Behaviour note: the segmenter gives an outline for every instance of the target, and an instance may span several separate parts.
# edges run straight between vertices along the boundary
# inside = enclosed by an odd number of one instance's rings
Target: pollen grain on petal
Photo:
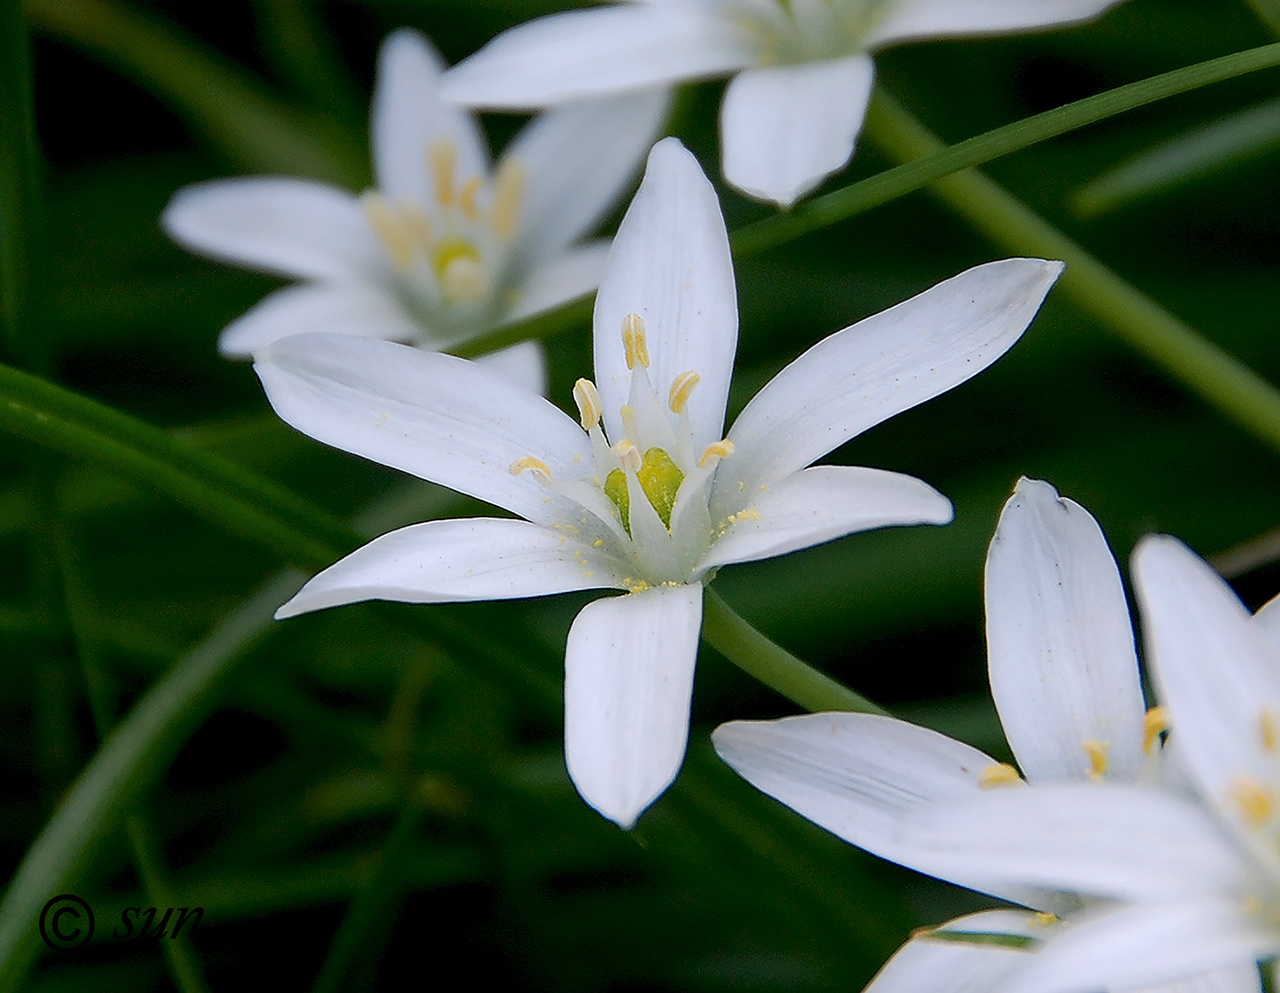
[[[1164,707],[1154,706],[1145,713],[1143,724],[1143,749],[1146,754],[1151,755],[1157,743],[1161,740],[1161,736],[1168,731],[1170,726],[1167,712]]]
[[[1229,794],[1248,825],[1257,828],[1269,821],[1275,809],[1276,799],[1275,792],[1251,776],[1239,775],[1232,780],[1229,790]]]
[[[629,370],[634,369],[637,364],[646,368],[651,364],[647,348],[645,323],[638,313],[629,313],[623,318],[621,332],[624,346],[626,363]]]
[[[700,381],[700,376],[696,372],[689,370],[675,377],[669,392],[669,406],[673,413],[679,414],[683,413],[690,397]]]
[[[1095,739],[1089,739],[1082,742],[1082,747],[1089,760],[1090,766],[1090,778],[1095,781],[1101,780],[1109,768],[1108,755],[1108,743]]]
[[[984,789],[993,789],[1019,785],[1023,782],[1017,770],[1011,765],[1007,763],[994,763],[983,770],[980,774],[978,780],[979,786]]]
[[[550,482],[553,478],[550,468],[543,461],[532,456],[525,456],[513,462],[509,468],[510,475],[516,476],[526,471],[532,472],[541,482]]]
[[[1280,725],[1277,721],[1276,709],[1268,706],[1263,709],[1259,716],[1259,731],[1261,744],[1265,752],[1273,755],[1277,749],[1277,743],[1280,738]]]

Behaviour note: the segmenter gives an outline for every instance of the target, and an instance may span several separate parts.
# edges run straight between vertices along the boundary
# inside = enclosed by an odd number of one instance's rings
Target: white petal
[[[1080,504],[1060,497],[1050,484],[1023,478],[1004,508],[988,552],[986,567],[986,620],[991,688],[1008,740],[1026,777],[1032,782],[1087,781],[1093,768],[1083,743],[1096,741],[1106,747],[1107,775],[1119,781],[1137,781],[1143,765],[1143,701],[1132,628],[1119,571],[1098,524]]]
[[[1099,914],[1090,920],[1067,927],[1029,957],[1028,965],[1003,985],[996,988],[996,993],[1093,993],[1098,989],[1122,990],[1195,979],[1196,975],[1229,968],[1229,973],[1215,977],[1228,985],[1189,983],[1189,990],[1239,989],[1244,971],[1257,959],[1280,950],[1276,935],[1249,918],[1237,903],[1223,899],[1205,899],[1200,901],[1137,905]],[[1257,989],[1256,968],[1253,989]]]
[[[759,493],[748,493],[738,513],[698,566],[700,570],[735,562],[742,562],[777,556],[859,531],[891,525],[946,524],[952,519],[951,503],[933,488],[913,477],[871,468],[838,466],[817,466],[786,477]]]
[[[509,473],[512,463],[529,455],[541,459],[555,476],[578,478],[593,457],[587,437],[573,420],[540,396],[523,390],[499,374],[460,358],[385,342],[338,335],[296,335],[279,341],[256,354],[255,368],[276,411],[287,422],[320,441],[501,506],[538,523],[550,523],[556,517],[556,504],[533,472]]]
[[[601,96],[684,80],[721,75],[746,65],[752,57],[749,42],[731,20],[695,4],[684,3],[574,11],[540,18],[505,32],[446,74],[445,98],[473,106],[512,108],[534,108],[586,97]]]
[[[335,333],[410,342],[421,337],[426,331],[411,318],[389,291],[371,283],[310,283],[286,287],[272,293],[223,330],[218,343],[220,354],[229,357],[247,358],[259,349],[283,337],[310,332]]]
[[[1250,868],[1214,818],[1202,807],[1170,792],[1146,787],[1101,783],[1073,783],[994,790],[974,800],[932,805],[908,817],[900,841],[902,862],[917,870],[958,882],[974,877],[1116,899],[1152,901],[1223,892],[1244,894]]]
[[[472,114],[442,101],[438,92],[445,64],[427,38],[410,29],[400,29],[389,35],[380,48],[377,81],[371,113],[374,170],[380,192],[395,200],[406,199],[419,204],[435,202],[433,181],[429,173],[428,150],[435,142],[451,142],[456,156],[456,177],[461,182],[489,173],[489,160],[484,139]]]
[[[548,377],[545,354],[541,341],[526,341],[477,357],[474,362],[502,375],[526,391],[546,397],[548,386]]]
[[[725,464],[748,488],[764,486],[807,465],[870,426],[941,393],[970,378],[1003,354],[1019,338],[1062,268],[1062,263],[1031,259],[1010,259],[974,267],[896,306],[823,339],[774,377],[747,406],[728,433],[737,450]]]
[[[1201,559],[1174,538],[1150,535],[1140,543],[1134,555],[1135,583],[1141,608],[1149,661],[1153,662],[1162,702],[1169,708],[1177,740],[1184,745],[1183,758],[1207,799],[1221,807],[1233,823],[1239,825],[1243,812],[1234,798],[1242,775],[1268,787],[1280,780],[1275,734],[1280,725],[1280,654],[1227,585]]]
[[[355,280],[376,278],[385,270],[384,255],[355,198],[348,192],[321,183],[289,178],[263,177],[204,182],[178,190],[162,214],[161,224],[170,236],[189,249],[238,265],[301,278],[328,280]]]
[[[1258,966],[1252,960],[1235,965],[1211,970],[1192,977],[1153,987],[1144,988],[1140,993],[1263,993]]]
[[[578,102],[549,111],[534,119],[513,141],[503,154],[522,163],[527,171],[518,241],[515,249],[521,258],[534,262],[562,250],[594,229],[637,179],[643,163],[667,115],[670,102],[668,90],[662,89]]]
[[[729,244],[716,193],[693,156],[675,139],[667,138],[654,146],[642,184],[614,238],[605,276],[596,298],[594,317],[595,374],[607,430],[612,438],[624,437],[619,411],[628,401],[630,377],[625,361],[621,332],[624,316],[639,314],[646,326],[650,359],[649,378],[662,398],[677,376],[692,370],[702,378],[687,404],[696,452],[720,438],[737,337],[737,301]]]
[[[999,983],[1027,964],[1029,953],[1018,948],[991,944],[972,943],[940,937],[938,933],[1008,934],[1042,939],[1048,936],[1049,929],[1037,923],[1034,915],[1017,911],[990,911],[961,917],[912,938],[885,964],[863,993],[988,993]]]
[[[1091,19],[1122,0],[1038,0],[1034,4],[1021,0],[898,0],[876,27],[867,43],[869,47],[881,47],[910,39],[943,37],[971,34],[994,34],[1054,27]]]
[[[730,184],[750,196],[789,206],[848,162],[861,129],[874,78],[874,64],[869,56],[861,54],[850,57],[803,64],[745,70],[731,81],[724,96],[720,121],[724,176]]]
[[[1255,625],[1259,627],[1273,644],[1280,648],[1280,594],[1270,600],[1254,614]]]
[[[504,316],[504,321],[515,322],[552,308],[596,289],[604,273],[609,249],[609,241],[600,240],[587,243],[544,260],[526,275],[519,290],[519,295],[511,312]]]
[[[519,598],[605,587],[621,587],[623,578],[612,562],[589,547],[578,545],[552,530],[520,520],[471,518],[430,521],[386,533],[319,573],[275,614],[278,619],[328,607],[374,599],[426,603]]]
[[[694,667],[700,630],[702,586],[697,583],[667,587],[593,601],[580,612],[571,627],[566,648],[565,717],[565,751],[569,774],[587,804],[628,830],[642,811],[666,789],[678,773],[686,748]]]

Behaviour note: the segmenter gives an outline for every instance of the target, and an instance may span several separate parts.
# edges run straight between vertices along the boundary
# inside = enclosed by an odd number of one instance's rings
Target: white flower
[[[443,65],[427,39],[408,29],[392,33],[382,46],[371,119],[373,161],[378,187],[359,196],[326,184],[293,178],[258,177],[201,183],[177,192],[161,219],[170,236],[190,248],[226,261],[306,280],[272,294],[224,330],[218,346],[225,355],[243,357],[281,337],[305,331],[327,331],[408,342],[429,349],[449,349],[499,326],[561,303],[598,285],[608,247],[606,240],[574,245],[613,205],[636,173],[665,115],[667,98],[654,90],[573,105],[539,117],[515,137],[492,172],[485,142],[473,116],[441,101],[438,94]],[[498,366],[531,388],[542,389],[541,347],[524,342],[497,359]]]
[[[752,196],[788,206],[850,160],[875,79],[871,51],[914,39],[1020,31],[1073,23],[1094,17],[1120,0],[635,0],[603,9],[562,13],[541,18],[504,33],[446,74],[445,96],[472,106],[522,108],[545,106],[589,95],[619,93],[653,85],[733,74],[725,94],[720,119],[724,175],[730,184]]]
[[[875,993],[989,991],[1084,993],[1140,987],[1187,993],[1257,993],[1260,983],[1253,959],[1265,950],[1254,927],[1224,936],[1220,905],[1198,917],[1185,899],[1202,887],[1243,882],[1221,828],[1184,791],[1185,769],[1159,744],[1167,719],[1162,707],[1144,712],[1133,636],[1119,573],[1098,525],[1085,510],[1041,482],[1022,479],[1002,514],[987,557],[986,601],[990,683],[1006,735],[1025,777],[961,742],[904,722],[869,715],[817,714],[771,722],[736,722],[719,727],[712,738],[720,755],[753,784],[844,839],[901,864],[1025,905],[1038,913],[997,911],[961,919],[908,942],[871,985]],[[1035,942],[1034,955],[1014,947],[955,941],[956,932],[997,932]],[[1186,713],[1173,700],[1176,735],[1184,735]],[[1151,916],[1136,915],[1128,903],[1146,903]]]
[[[856,434],[971,377],[1018,339],[1062,265],[1019,258],[977,267],[817,344],[774,378],[748,405],[725,437],[723,423],[737,336],[735,288],[728,240],[714,191],[687,150],[670,138],[655,146],[641,187],[619,228],[594,308],[595,383],[581,378],[573,390],[580,417],[574,420],[538,395],[513,389],[471,362],[389,344],[334,336],[295,336],[258,352],[258,370],[274,408],[285,420],[322,441],[488,501],[525,519],[434,520],[385,535],[316,576],[279,616],[372,598],[422,602],[523,597],[594,588],[626,589],[628,595],[597,600],[580,611],[566,648],[566,759],[571,776],[587,802],[625,827],[672,782],[684,756],[704,583],[721,565],[771,557],[871,527],[950,520],[949,501],[917,479],[876,469],[809,464]]]

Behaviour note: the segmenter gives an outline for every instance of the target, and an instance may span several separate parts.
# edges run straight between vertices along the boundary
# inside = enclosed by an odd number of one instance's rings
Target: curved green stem
[[[880,714],[888,713],[870,701],[808,665],[766,637],[735,612],[718,594],[707,587],[705,591],[702,637],[714,648],[740,668],[801,707],[811,711],[847,711]]]
[[[989,179],[975,172],[964,172],[936,182],[931,190],[949,209],[1006,250],[1064,261],[1068,264],[1055,293],[1068,297],[1078,309],[1117,336],[1236,423],[1275,448],[1280,450],[1280,391],[1113,272],[1084,249]],[[868,140],[892,157],[904,160],[935,154],[943,147],[939,140],[880,88],[873,98],[864,133]]]

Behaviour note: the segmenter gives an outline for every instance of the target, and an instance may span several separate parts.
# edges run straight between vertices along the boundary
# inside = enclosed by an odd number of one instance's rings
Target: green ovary
[[[637,476],[643,491],[665,527],[669,530],[672,511],[677,493],[685,475],[664,449],[653,447],[645,452]],[[629,514],[629,496],[625,474],[621,469],[614,469],[605,478],[604,493],[618,509],[621,521],[629,536],[631,532]]]

